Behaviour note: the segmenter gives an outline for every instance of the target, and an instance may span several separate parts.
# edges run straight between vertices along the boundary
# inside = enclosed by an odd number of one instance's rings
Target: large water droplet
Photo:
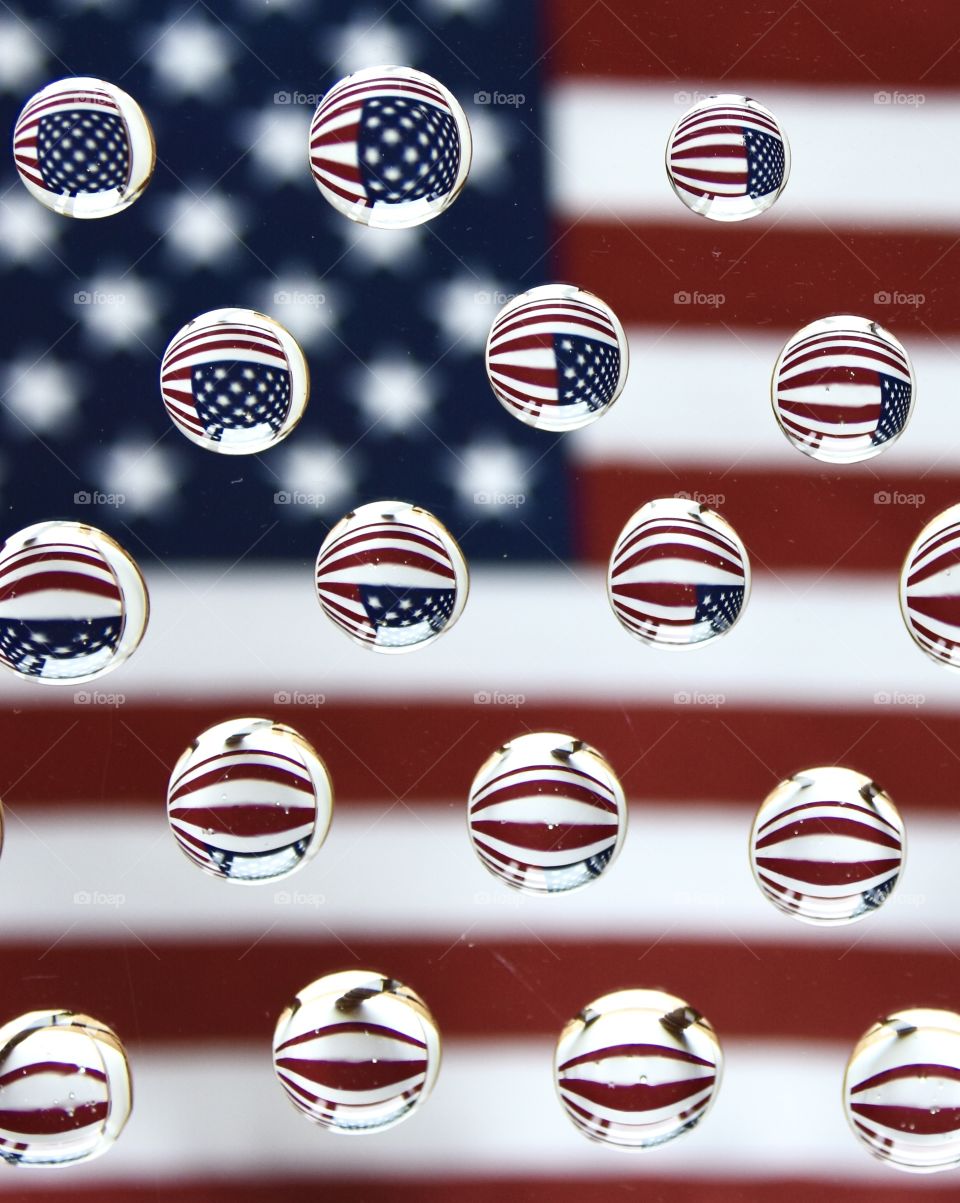
[[[960,1166],[960,1015],[951,1011],[923,1008],[912,1008],[896,1012],[875,1023],[857,1043],[848,1062],[843,1085],[844,1108],[853,1131],[874,1155],[896,1168],[914,1173],[928,1173]]]
[[[306,359],[294,337],[274,319],[249,309],[225,308],[203,313],[182,327],[167,346],[160,369],[161,391],[166,410],[174,424],[192,443],[225,455],[258,454],[281,442],[300,421],[309,397],[309,377]]]
[[[901,570],[899,588],[901,612],[908,631],[917,645],[934,660],[954,668],[960,668],[960,576],[957,565],[957,550],[960,546],[960,505],[954,505],[938,515],[925,525],[909,550]]]
[[[332,528],[321,546],[316,563],[316,591],[323,610],[335,624],[358,643],[381,652],[402,652],[425,646],[455,624],[465,605],[468,589],[468,570],[459,546],[443,525],[429,512],[404,502],[384,501],[365,504],[345,516]]]
[[[0,576],[4,577],[3,613],[0,617],[0,663],[22,677],[45,684],[77,684],[97,678],[123,662],[137,648],[146,627],[148,612],[147,588],[133,559],[111,538],[93,527],[74,522],[52,521],[33,525],[8,538],[0,551]]]
[[[63,1010],[52,1010],[27,1013],[0,1027],[0,1110],[4,1117],[0,1139],[0,1158],[12,1164],[24,1166],[58,1166],[93,1159],[106,1151],[121,1132],[129,1116],[132,1104],[130,1073],[125,1050],[111,1029],[91,1017]]]
[[[667,174],[674,191],[689,209],[715,221],[739,221],[759,215],[773,205],[787,183],[790,169],[790,153],[787,139],[773,114],[755,100],[740,95],[722,94],[701,100],[679,119],[669,137],[666,154]]]
[[[408,987],[372,972],[351,970],[324,976],[303,989],[281,1015],[273,1038],[274,1069],[289,1098],[306,1117],[338,1133],[357,1134],[381,1131],[407,1118],[428,1096],[439,1070],[440,1040],[436,1024],[422,999]]]
[[[486,346],[486,370],[493,392],[507,411],[526,424],[540,429],[559,432],[581,428],[602,416],[613,405],[625,386],[628,366],[628,346],[624,331],[612,309],[596,295],[571,285],[551,284],[529,290],[510,300],[495,318]],[[537,379],[532,379],[533,369],[542,369]]]
[[[598,751],[567,735],[552,733],[530,733],[517,737],[494,752],[475,776],[468,801],[468,827],[475,851],[484,865],[506,883],[525,892],[538,894],[564,892],[581,887],[601,876],[619,852],[626,834],[627,810],[622,788],[610,765]]]
[[[667,649],[684,649],[700,645],[725,633],[737,622],[750,594],[750,568],[746,548],[733,528],[720,515],[684,496],[651,501],[633,514],[618,538],[610,560],[607,583],[609,600],[617,617],[626,630],[645,643]]]
[[[585,1135],[598,1142],[634,1149],[655,1147],[694,1127],[708,1111],[719,1087],[723,1055],[712,1025],[682,1000],[658,990],[621,990],[598,999],[565,1026],[556,1046],[554,1067],[557,1090],[570,1119]]]
[[[252,883],[276,881],[306,864],[321,847],[331,822],[333,803],[332,786],[325,765],[307,741],[293,729],[263,718],[241,718],[220,723],[203,732],[181,756],[171,776],[167,798],[168,820],[180,847],[190,860],[211,874],[235,882]]]
[[[77,218],[100,218],[123,211],[141,195],[154,172],[155,148],[151,127],[138,103],[119,87],[93,77],[66,78],[49,84],[31,98],[20,113],[14,131],[14,159],[21,180],[32,195],[52,211]]]
[[[440,214],[454,201],[466,181],[472,154],[471,136],[465,113],[453,94],[431,76],[407,67],[389,66],[364,69],[341,80],[326,94],[315,111],[310,132],[310,160],[313,176],[322,194],[340,212],[355,221],[375,227],[396,229],[418,225]]]
[[[905,859],[905,832],[899,813],[889,796],[862,774],[846,768],[824,767],[806,770],[779,784],[759,807],[750,835],[750,857],[755,880],[766,897],[784,912],[810,924],[835,924],[850,923],[879,908],[895,887]]]
[[[790,338],[779,355],[773,374],[771,392],[774,415],[787,438],[797,449],[818,460],[831,463],[851,463],[873,458],[900,437],[912,413],[916,393],[912,366],[903,345],[894,335],[867,318],[847,315],[823,318],[805,326]]]

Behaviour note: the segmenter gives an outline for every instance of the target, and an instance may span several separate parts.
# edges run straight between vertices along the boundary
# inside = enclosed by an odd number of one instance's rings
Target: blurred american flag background
[[[917,1180],[874,1163],[846,1127],[839,1096],[845,1059],[876,1018],[904,1005],[958,1006],[957,680],[913,647],[897,611],[897,569],[921,525],[959,496],[960,223],[953,149],[960,115],[960,14],[952,0],[622,2],[401,0],[391,5],[269,0],[139,6],[128,0],[32,0],[0,10],[0,77],[8,129],[35,88],[72,73],[110,79],[141,100],[157,132],[159,168],[144,198],[116,218],[82,224],[51,215],[25,193],[8,156],[0,201],[0,253],[5,265],[0,491],[5,534],[52,516],[88,521],[116,537],[142,563],[152,594],[152,620],[142,648],[122,670],[80,690],[0,683],[6,841],[0,866],[0,1020],[47,1005],[83,1010],[112,1025],[131,1051],[135,1100],[131,1123],[106,1158],[65,1172],[0,1172],[0,1194],[22,1199],[347,1200],[575,1200],[626,1197],[675,1203],[824,1199],[881,1203],[957,1192],[955,1174]],[[325,972],[368,966],[412,985],[433,1009],[446,1042],[436,1092],[410,1123],[366,1141],[338,1140],[297,1117],[272,1076],[269,1042],[278,1013],[299,988]],[[295,726],[328,763],[337,797],[332,830],[315,861],[287,882],[243,891],[201,874],[178,851],[164,817],[167,776],[183,748],[211,723],[251,713]],[[563,1023],[592,999],[623,986],[662,987],[696,1005],[716,1026],[728,1059],[716,1107],[693,1135],[632,1158],[588,1143],[570,1125],[552,1092],[551,1049]],[[409,231],[361,230],[318,196],[305,157],[315,99],[348,70],[395,61],[429,71],[461,98],[472,126],[476,155],[466,192],[441,219]],[[518,898],[484,871],[465,836],[465,797],[476,768],[501,741],[531,730],[565,730],[599,747],[622,776],[632,808],[622,857],[586,892],[543,900]],[[891,902],[860,926],[823,932],[776,913],[751,881],[745,843],[756,806],[780,778],[819,764],[849,764],[890,792],[908,825],[907,873]],[[457,627],[420,655],[366,655],[323,618],[312,592],[312,561],[328,527],[357,503],[397,496],[431,509],[460,541],[473,569],[470,601]],[[631,642],[607,608],[602,571],[621,525],[645,500],[682,493],[701,498],[732,522],[752,555],[755,591],[739,626],[717,646],[676,658]],[[177,328],[204,309],[259,307],[291,329],[309,357],[314,392],[303,423],[283,445],[254,459],[219,457],[191,445],[170,426],[158,393],[159,356]],[[806,459],[785,441],[769,410],[770,371],[789,334],[830,312],[872,316],[903,339],[918,371],[918,408],[904,437],[875,461],[838,469]],[[629,332],[632,368],[624,396],[601,422],[565,438],[526,429],[499,408],[483,375],[482,344],[499,307],[514,293],[557,278],[591,289],[611,304]],[[793,172],[782,200],[763,218],[726,228],[691,215],[669,190],[662,156],[671,125],[702,94],[752,94],[776,115],[792,144]]]

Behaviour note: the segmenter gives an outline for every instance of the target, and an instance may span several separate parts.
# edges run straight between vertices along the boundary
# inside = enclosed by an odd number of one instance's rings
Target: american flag
[[[55,195],[75,196],[82,193],[105,191],[126,186],[130,173],[130,147],[120,108],[115,99],[103,88],[84,86],[85,80],[76,80],[78,86],[40,94],[26,104],[14,128],[14,160],[32,184]]]
[[[109,1024],[130,1054],[135,1106],[114,1148],[92,1164],[52,1174],[0,1166],[0,1191],[18,1199],[270,1201],[602,1200],[888,1203],[956,1194],[956,1174],[900,1175],[862,1148],[843,1113],[845,1061],[873,1022],[910,1007],[958,1009],[956,675],[914,646],[897,609],[897,573],[924,525],[957,501],[958,219],[950,148],[960,114],[960,15],[953,0],[768,3],[616,3],[407,0],[394,6],[242,0],[206,5],[17,0],[0,14],[0,77],[10,130],[24,102],[48,81],[81,74],[118,82],[143,105],[157,132],[157,175],[128,211],[94,224],[50,213],[18,183],[11,158],[0,213],[0,254],[7,272],[0,489],[7,534],[56,515],[94,523],[134,554],[151,587],[151,627],[130,662],[88,687],[44,689],[2,674],[5,840],[0,865],[2,1015],[66,1006]],[[171,836],[163,802],[176,759],[205,729],[247,714],[286,723],[307,738],[329,768],[336,803],[328,837],[312,861],[284,882],[241,889],[197,870]],[[276,1021],[307,983],[348,968],[389,974],[421,994],[443,1034],[443,1062],[430,1098],[396,1129],[351,1141],[317,1129],[291,1108],[270,1064]],[[469,183],[445,215],[412,230],[367,230],[324,203],[306,162],[311,118],[323,93],[355,69],[401,62],[430,73],[465,105],[475,140]],[[665,990],[708,1018],[724,1051],[723,1079],[708,1115],[674,1143],[626,1156],[586,1140],[569,1122],[551,1081],[556,1041],[568,1020],[606,993],[635,988]],[[631,814],[622,852],[597,881],[569,895],[529,899],[490,877],[465,829],[469,784],[492,750],[528,731],[562,731],[599,749],[623,783]],[[857,769],[890,793],[905,820],[908,854],[899,886],[876,913],[833,931],[803,925],[769,905],[750,874],[747,834],[760,803],[781,780],[815,764]],[[322,538],[352,508],[384,498],[407,499],[437,515],[471,564],[471,593],[460,620],[431,646],[396,658],[367,653],[324,618],[310,576]],[[233,459],[190,444],[169,422],[157,383],[164,348],[192,317],[229,304],[271,314],[304,348],[316,387],[299,429],[264,455]],[[746,544],[753,594],[731,631],[682,657],[641,645],[619,626],[603,590],[610,554],[628,518],[647,501],[685,493],[723,516]],[[868,463],[832,465],[799,453],[780,432],[769,404],[772,369],[788,338],[829,314],[858,314],[897,334],[916,371],[918,405],[901,438]],[[602,418],[562,438],[511,419],[491,393],[482,362],[488,331],[507,298],[556,280],[571,282],[608,302],[626,330],[632,367],[621,398]],[[725,226],[689,212],[670,188],[662,158],[671,128],[701,96],[754,96],[781,122],[792,149],[792,179],[766,215]]]

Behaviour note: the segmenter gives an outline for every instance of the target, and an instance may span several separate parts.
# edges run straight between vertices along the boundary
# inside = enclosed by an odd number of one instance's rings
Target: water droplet
[[[276,881],[306,864],[321,847],[330,825],[333,806],[332,786],[326,767],[309,743],[292,728],[262,718],[241,718],[223,722],[205,730],[181,756],[171,775],[167,798],[168,820],[182,852],[194,863],[211,874],[234,882],[255,883]],[[279,796],[288,807],[279,813],[274,804]]]
[[[0,1110],[4,1115],[4,1138],[0,1145],[0,1158],[11,1164],[26,1166],[57,1166],[89,1160],[102,1154],[114,1143],[129,1117],[132,1103],[130,1072],[125,1050],[111,1028],[88,1016],[63,1010],[29,1012],[0,1027]]]
[[[628,367],[628,346],[624,330],[612,309],[596,295],[571,285],[551,284],[529,290],[511,299],[495,318],[486,345],[486,370],[493,392],[507,411],[526,424],[542,430],[558,432],[578,429],[598,419],[614,404],[624,388]],[[555,395],[545,399],[543,386],[530,383],[530,335],[551,340],[547,351],[534,351],[534,355],[548,354],[557,379]]]
[[[443,212],[458,196],[466,180],[471,161],[472,143],[468,123],[461,105],[443,85],[425,73],[407,67],[391,66],[363,69],[339,81],[324,97],[315,111],[310,129],[310,160],[313,177],[324,197],[343,215],[368,226],[397,229],[419,225]],[[344,112],[355,113],[352,137],[344,142]]]
[[[626,834],[627,810],[622,788],[610,765],[597,750],[567,735],[555,733],[530,733],[517,737],[494,752],[478,772],[471,787],[468,804],[468,829],[475,850],[484,866],[509,885],[530,894],[559,893],[582,887],[600,876],[618,855]]]
[[[92,527],[69,521],[51,521],[30,526],[9,537],[0,550],[0,571],[10,577],[3,620],[0,624],[0,664],[26,679],[45,684],[79,684],[101,676],[123,662],[138,646],[147,624],[148,604],[145,584],[134,561],[112,538]],[[77,702],[89,702],[89,696],[77,693]]]
[[[913,1008],[896,1012],[874,1024],[860,1039],[848,1060],[843,1085],[844,1109],[854,1133],[874,1155],[899,1169],[921,1174],[960,1167],[960,1016],[952,1011],[924,1008]],[[941,1088],[946,1091],[946,1102],[932,1105]]]
[[[274,1069],[291,1102],[309,1119],[335,1132],[357,1134],[381,1131],[402,1121],[428,1097],[439,1070],[440,1038],[436,1024],[422,999],[410,988],[371,972],[354,970],[327,975],[304,988],[279,1017],[273,1044]]]
[[[468,570],[459,546],[443,525],[428,511],[401,501],[379,501],[360,506],[338,522],[323,541],[316,563],[316,592],[324,612],[343,631],[361,645],[385,653],[403,652],[426,646],[457,621],[467,600]]]
[[[956,564],[956,551],[960,544],[960,505],[954,505],[939,514],[924,526],[908,552],[900,574],[899,590],[901,612],[908,631],[916,644],[932,659],[953,668],[960,668],[960,579]]]
[[[572,1122],[592,1140],[627,1148],[654,1148],[694,1127],[710,1108],[719,1086],[722,1068],[722,1051],[712,1026],[682,1000],[658,990],[629,989],[609,994],[589,1004],[589,1024],[580,1015],[568,1023],[558,1039],[554,1062],[555,1082],[562,1102]],[[689,1012],[690,1021],[681,1028],[669,1020],[676,1012]]]
[[[779,784],[759,806],[750,835],[750,859],[755,880],[766,897],[781,910],[807,923],[833,925],[852,923],[880,907],[894,889],[905,861],[905,832],[901,817],[890,797],[863,774],[846,768],[823,767],[806,770]]]
[[[14,153],[19,178],[34,197],[54,212],[77,218],[99,218],[122,212],[142,194],[154,172],[155,148],[151,126],[138,103],[118,86],[88,76],[58,80],[32,96],[21,111],[14,132]]]
[[[730,222],[755,217],[771,207],[785,187],[790,172],[790,150],[786,137],[772,113],[752,98],[723,93],[700,100],[680,118],[670,134],[666,154],[667,174],[674,191],[689,209],[713,220]]]
[[[649,502],[631,516],[618,539],[610,559],[607,582],[608,596],[614,612],[625,629],[645,643],[665,649],[684,649],[700,645],[726,633],[737,621],[750,597],[750,567],[746,548],[733,528],[718,514],[684,495]]]
[[[904,346],[895,336],[869,319],[847,315],[822,318],[803,327],[786,342],[774,368],[771,390],[773,410],[782,431],[793,446],[816,460],[831,463],[854,463],[872,458],[899,439],[912,413],[916,393],[913,370]]]
[[[309,397],[309,374],[305,356],[293,336],[275,320],[250,309],[224,308],[203,313],[182,327],[168,345],[160,369],[161,393],[169,417],[180,432],[197,445],[225,455],[259,454],[281,442],[299,424]]]

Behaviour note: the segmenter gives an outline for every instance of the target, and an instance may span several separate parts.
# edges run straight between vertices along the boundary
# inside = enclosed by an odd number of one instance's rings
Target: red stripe
[[[813,859],[770,857],[757,857],[757,864],[763,869],[811,886],[827,886],[850,885],[898,870],[901,863],[900,858],[891,858],[853,862],[819,862]]]
[[[426,1060],[393,1061],[379,1058],[376,1062],[285,1057],[276,1061],[277,1067],[327,1089],[337,1091],[370,1091],[397,1084],[425,1073],[427,1065]]]
[[[754,846],[758,849],[769,847],[793,838],[831,834],[851,837],[855,839],[888,847],[900,851],[901,841],[896,835],[878,830],[865,823],[843,817],[826,815],[809,817],[795,821],[767,834],[756,841]],[[778,822],[784,816],[778,816],[770,822]]]
[[[854,1113],[871,1122],[893,1130],[920,1136],[931,1135],[943,1135],[954,1132],[960,1127],[960,1107],[942,1107],[931,1113],[928,1107],[914,1107],[878,1104],[851,1103],[851,1109]]]
[[[617,835],[617,826],[598,824],[554,824],[547,821],[526,823],[507,820],[475,820],[470,823],[472,832],[512,845],[518,852],[570,851],[574,852],[603,840],[614,841]]]
[[[103,1122],[107,1118],[110,1103],[103,1101],[94,1103],[77,1103],[69,1110],[65,1107],[49,1107],[30,1110],[18,1110],[0,1109],[0,1128],[12,1133],[28,1135],[52,1135],[60,1133],[71,1133],[94,1124]]]
[[[713,1086],[715,1079],[712,1075],[701,1078],[658,1084],[643,1083],[631,1084],[612,1084],[585,1079],[563,1079],[562,1086],[563,1091],[569,1091],[594,1105],[619,1111],[625,1114],[657,1110],[683,1102],[705,1089]]]
[[[170,818],[178,823],[211,831],[207,846],[214,845],[217,837],[211,833],[218,833],[222,836],[245,838],[265,837],[271,835],[285,835],[316,821],[315,809],[308,807],[297,807],[289,813],[274,803],[265,802],[206,808],[174,807],[170,812]]]

